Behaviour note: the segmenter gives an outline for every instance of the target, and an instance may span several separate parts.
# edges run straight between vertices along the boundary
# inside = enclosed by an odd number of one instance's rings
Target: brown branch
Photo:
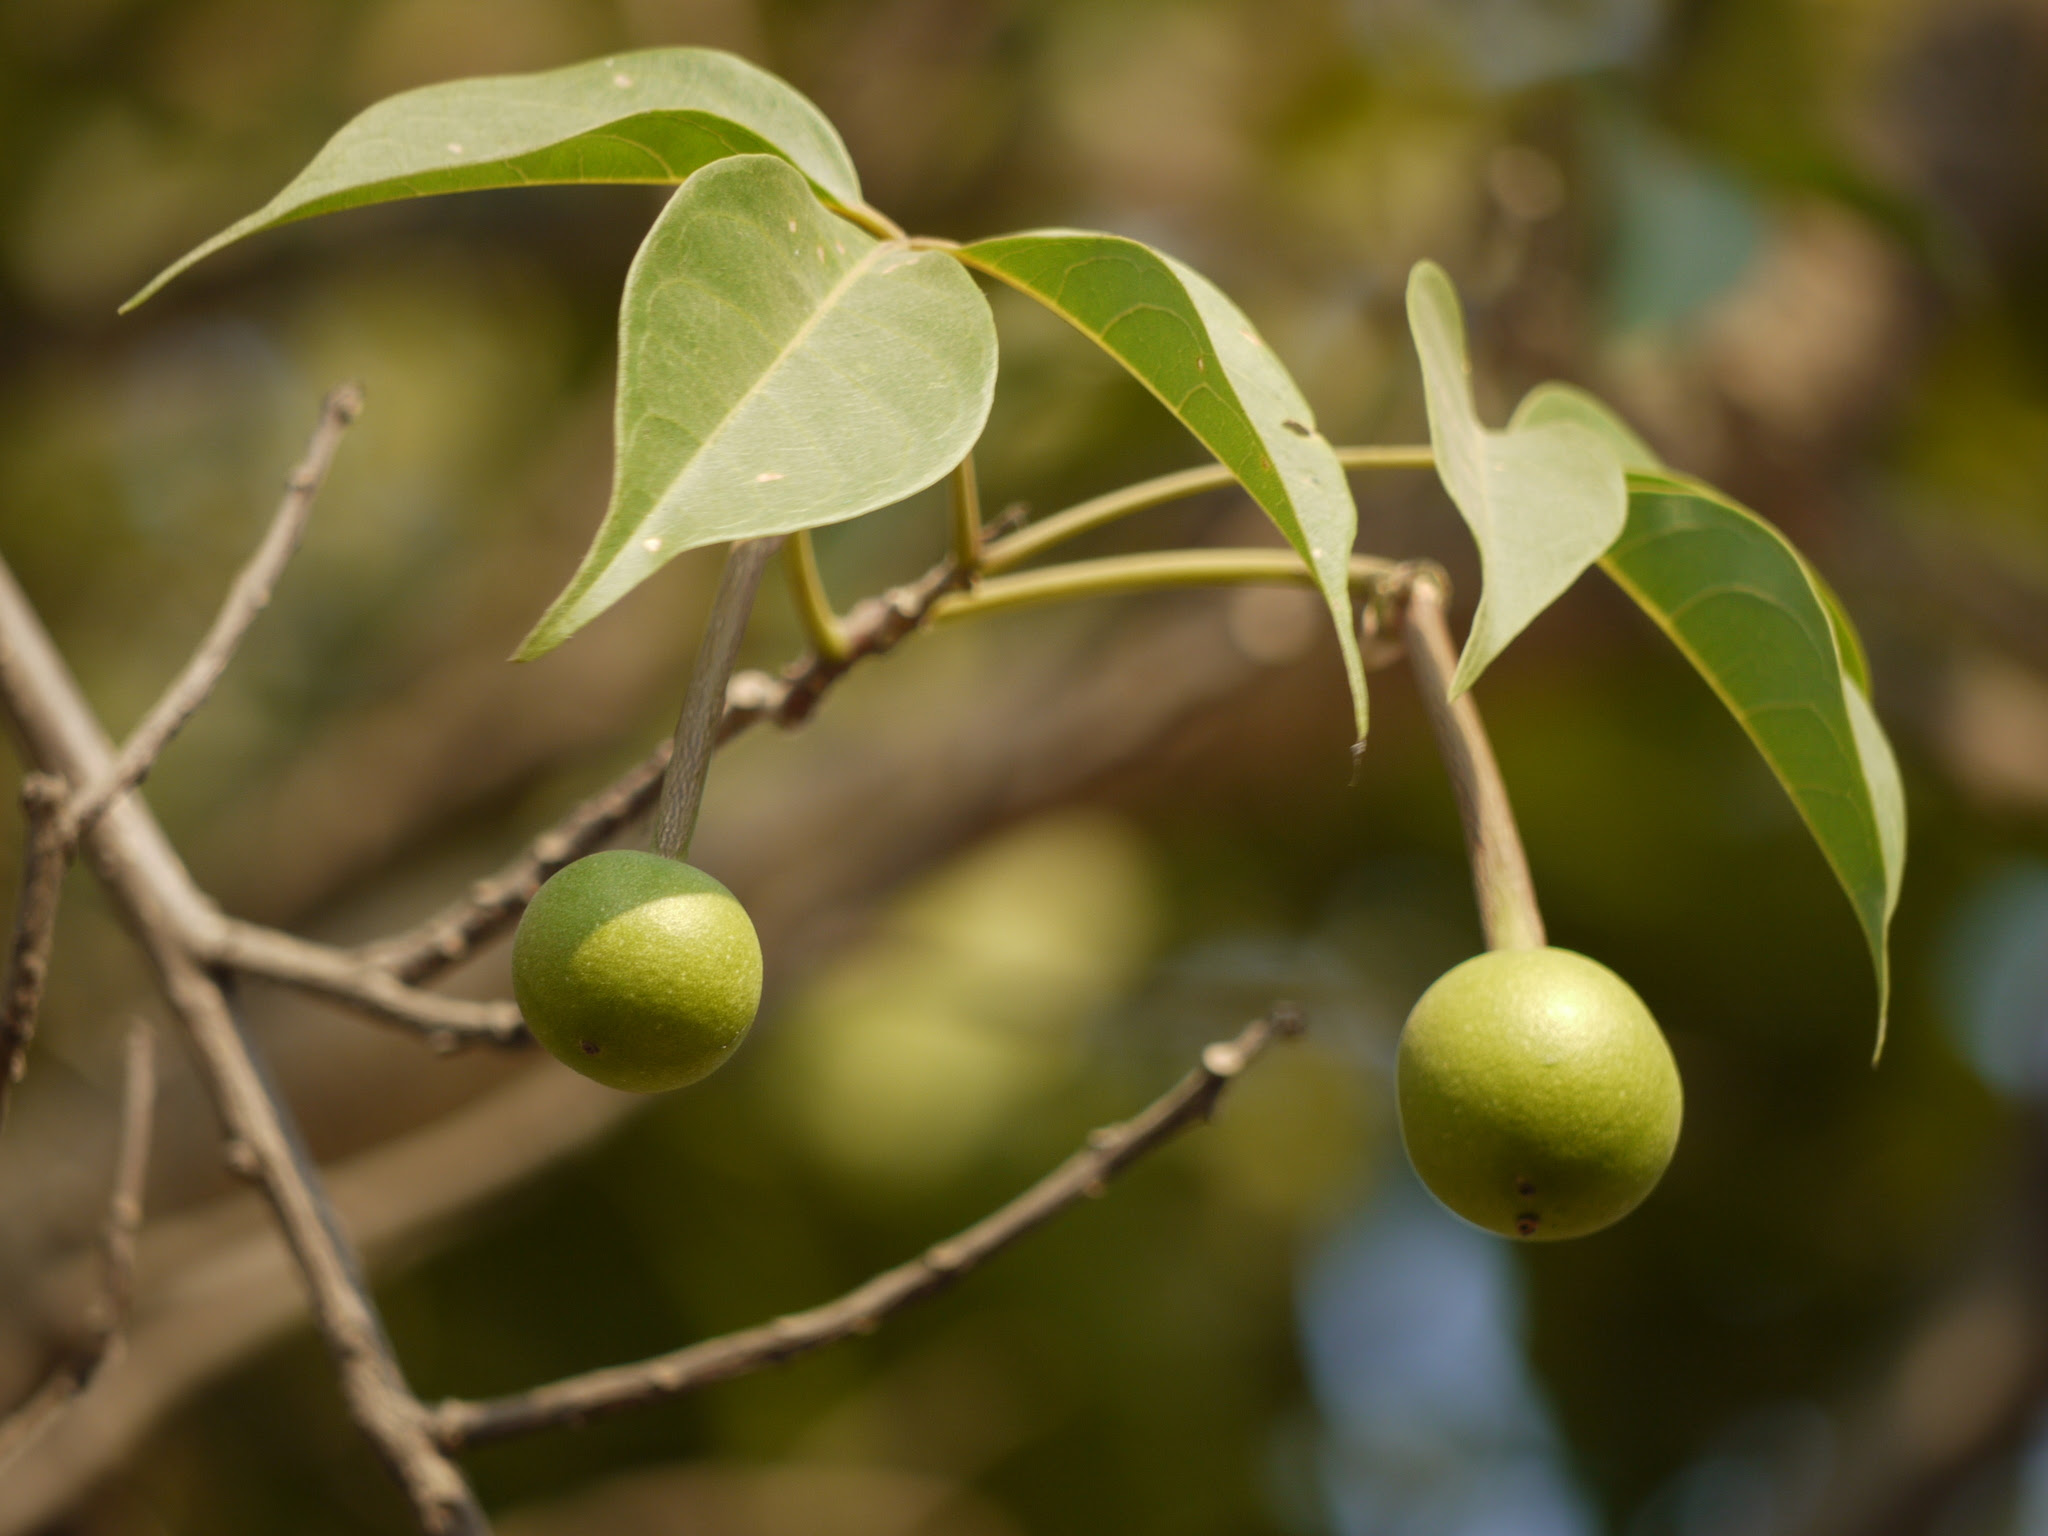
[[[1230,1040],[1207,1046],[1197,1068],[1131,1120],[1091,1132],[1084,1147],[1015,1199],[965,1230],[824,1305],[632,1365],[601,1369],[510,1396],[477,1402],[448,1399],[431,1410],[431,1424],[437,1442],[450,1451],[651,1403],[767,1368],[875,1329],[885,1317],[941,1290],[1068,1207],[1105,1192],[1109,1180],[1192,1124],[1209,1117],[1226,1086],[1274,1041],[1301,1031],[1300,1015],[1283,1004]]]
[[[147,1023],[139,1021],[131,1029],[128,1040],[115,1174],[101,1241],[102,1291],[89,1336],[17,1411],[0,1423],[0,1472],[23,1453],[82,1395],[104,1364],[118,1352],[132,1305],[136,1236],[141,1223],[156,1083],[153,1034]]]
[[[476,1043],[519,1047],[532,1043],[516,1005],[509,1001],[476,1000],[420,990],[396,978],[391,972],[351,952],[236,919],[222,919],[201,953],[208,963],[327,998],[424,1037],[436,1050],[451,1051]]]
[[[425,982],[468,957],[485,942],[512,926],[541,884],[558,869],[607,841],[655,802],[672,746],[666,740],[612,783],[534,839],[522,853],[491,876],[474,884],[467,896],[411,928],[356,950],[357,959],[409,983]],[[964,583],[951,559],[938,563],[917,580],[860,603],[845,617],[847,653],[843,659],[806,655],[775,678],[751,670],[730,679],[714,744],[721,746],[761,720],[790,728],[806,719],[829,688],[859,661],[885,653],[923,624],[938,600]]]
[[[140,784],[167,745],[212,692],[252,625],[268,604],[285,567],[299,545],[313,505],[342,438],[363,407],[361,387],[347,383],[331,391],[323,402],[320,417],[261,543],[233,582],[211,627],[179,675],[125,741],[113,763],[99,777],[81,786],[65,808],[65,829],[70,840],[93,823],[115,798]]]
[[[232,1164],[262,1184],[297,1261],[317,1322],[335,1359],[350,1413],[409,1498],[424,1530],[455,1536],[479,1536],[489,1525],[459,1469],[441,1453],[426,1432],[424,1408],[407,1389],[351,1245],[304,1149],[289,1110],[272,1087],[218,980],[195,956],[195,935],[207,928],[209,908],[139,797],[121,796],[86,833],[82,848],[151,961],[166,996],[198,1049],[203,1077],[225,1128]],[[51,640],[4,563],[0,563],[0,700],[32,763],[71,782],[96,783],[113,767],[113,751]]]
[[[64,781],[52,775],[32,773],[24,777],[21,792],[26,818],[20,891],[9,950],[4,993],[0,993],[0,1127],[4,1124],[13,1085],[25,1075],[28,1053],[46,985],[61,887],[72,847],[64,829]]]
[[[346,384],[329,393],[301,463],[295,469],[265,537],[233,583],[209,631],[190,660],[101,774],[69,794],[62,779],[35,773],[25,779],[22,792],[28,819],[22,879],[4,994],[0,994],[0,1123],[4,1123],[10,1088],[23,1074],[45,985],[63,877],[81,836],[115,800],[142,782],[168,743],[210,695],[255,619],[267,605],[284,568],[298,546],[313,503],[345,431],[361,411],[361,388]]]
[[[1420,570],[1407,584],[1405,623],[1410,641],[1407,650],[1441,755],[1456,794],[1487,944],[1490,949],[1541,948],[1546,942],[1544,926],[1509,798],[1477,709],[1469,693],[1451,700],[1448,687],[1455,670],[1455,652],[1445,619],[1443,590],[1432,573]]]

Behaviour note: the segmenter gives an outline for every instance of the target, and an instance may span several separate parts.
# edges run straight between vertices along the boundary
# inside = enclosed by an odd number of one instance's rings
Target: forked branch
[[[446,1400],[430,1412],[436,1441],[450,1451],[651,1403],[764,1369],[872,1330],[894,1312],[935,1294],[1073,1204],[1103,1194],[1112,1178],[1198,1121],[1207,1119],[1227,1086],[1274,1041],[1301,1032],[1299,1013],[1282,1004],[1229,1040],[1207,1046],[1196,1068],[1137,1116],[1091,1133],[1082,1148],[1018,1197],[953,1237],[822,1306],[635,1364],[594,1371],[521,1393],[483,1401]]]

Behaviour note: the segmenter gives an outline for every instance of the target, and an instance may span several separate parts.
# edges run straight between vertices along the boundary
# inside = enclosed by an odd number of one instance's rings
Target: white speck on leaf
[[[617,73],[612,76],[612,83],[619,88],[629,88],[633,83],[630,76],[624,73]]]
[[[778,481],[785,477],[782,473],[769,471],[771,472],[763,472],[755,477],[755,483],[764,483]]]
[[[788,227],[791,233],[795,233],[798,229],[798,222],[793,219],[788,221]]]
[[[447,152],[456,155],[460,155],[464,153],[464,147],[459,143],[451,142],[446,145]]]
[[[647,553],[654,553],[659,551],[664,543],[660,536],[651,536],[641,540],[641,546]]]

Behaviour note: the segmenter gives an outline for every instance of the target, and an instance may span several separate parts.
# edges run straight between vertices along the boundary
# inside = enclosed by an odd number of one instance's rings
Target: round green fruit
[[[718,880],[687,864],[645,852],[613,850],[592,854],[563,867],[541,887],[523,916],[514,939],[512,965],[515,995],[530,1031],[553,1055],[578,1071],[613,1088],[653,1093],[686,1085],[708,1075],[736,1049],[757,1014],[762,982],[762,957],[753,925],[737,899]]]
[[[1569,950],[1545,948],[1484,953],[1448,971],[1419,999],[1399,1038],[1396,1090],[1403,1141],[1415,1169],[1431,1192],[1456,1214],[1499,1235],[1555,1241],[1594,1232],[1620,1219],[1651,1193],[1674,1153],[1682,1117],[1682,1089],[1671,1051],[1647,1008],[1631,988],[1605,966]]]

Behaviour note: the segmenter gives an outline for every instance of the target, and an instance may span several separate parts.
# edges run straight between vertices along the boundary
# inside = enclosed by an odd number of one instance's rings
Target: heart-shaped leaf
[[[1349,597],[1349,560],[1356,529],[1356,511],[1343,470],[1291,376],[1235,304],[1198,272],[1134,239],[1084,231],[1042,230],[984,240],[960,249],[961,259],[1017,288],[1072,323],[1130,371],[1235,475],[1312,570],[1334,620],[1353,698],[1356,734],[1362,742],[1367,730],[1367,698]]]
[[[1610,441],[1582,422],[1560,416],[1495,432],[1482,427],[1474,407],[1462,314],[1454,287],[1440,266],[1422,261],[1411,272],[1407,293],[1408,318],[1422,369],[1431,439],[1440,478],[1478,544],[1483,576],[1480,600],[1452,685],[1453,698],[1470,686],[1505,646],[1602,554],[1622,530],[1628,513],[1624,473]]]
[[[198,260],[248,234],[315,215],[382,202],[467,190],[564,183],[678,183],[707,163],[736,153],[772,153],[790,160],[824,196],[851,208],[862,201],[855,169],[835,129],[812,103],[781,80],[732,55],[709,49],[670,48],[628,53],[541,73],[461,80],[409,91],[371,106],[334,135],[306,168],[269,203],[177,260],[122,307],[132,309]]]
[[[678,553],[707,543],[790,532],[856,516],[930,486],[964,457],[984,426],[992,395],[997,351],[992,316],[974,280],[949,256],[874,239],[822,207],[801,175],[778,157],[745,154],[706,165],[685,182],[655,224],[630,268],[621,315],[615,475],[609,510],[580,569],[517,652],[523,660],[553,648]]]
[[[1852,903],[1870,950],[1879,992],[1878,1050],[1882,1049],[1889,993],[1888,930],[1903,871],[1906,831],[1904,799],[1897,767],[1842,640],[1847,620],[1798,552],[1767,522],[1703,485],[1673,477],[1632,474],[1627,529],[1600,563],[1680,648],[1743,726],[1789,794]]]

